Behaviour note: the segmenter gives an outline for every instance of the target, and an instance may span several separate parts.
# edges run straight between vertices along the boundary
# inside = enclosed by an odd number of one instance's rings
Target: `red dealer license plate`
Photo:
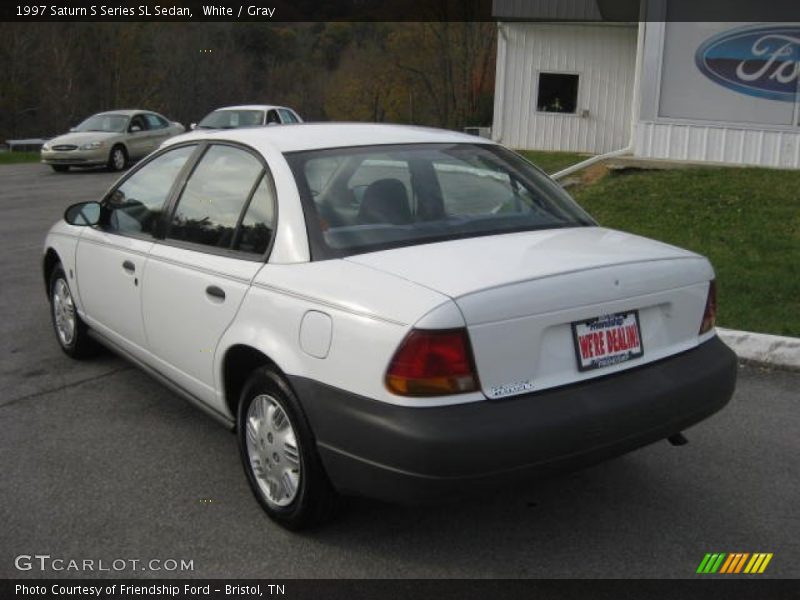
[[[638,311],[630,311],[593,318],[589,320],[572,323],[572,328],[579,371],[596,369],[624,362],[643,355],[643,348],[641,340]]]

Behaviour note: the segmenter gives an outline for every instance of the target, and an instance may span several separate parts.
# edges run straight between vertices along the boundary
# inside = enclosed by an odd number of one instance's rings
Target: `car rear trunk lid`
[[[490,398],[499,398],[567,384],[635,367],[690,349],[699,343],[698,331],[713,270],[705,258],[685,250],[637,236],[597,227],[576,228],[508,234],[408,247],[349,257],[347,260],[390,273],[452,297],[463,315],[469,332],[483,393]],[[615,356],[593,357],[581,352],[581,338],[609,316],[618,315],[616,332],[600,326],[599,332],[616,350]],[[629,332],[635,321],[636,333]]]

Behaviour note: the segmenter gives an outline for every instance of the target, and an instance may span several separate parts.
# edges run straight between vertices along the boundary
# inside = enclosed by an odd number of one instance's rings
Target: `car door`
[[[89,325],[125,349],[141,357],[147,345],[141,311],[141,286],[147,257],[152,247],[156,230],[173,185],[197,146],[189,145],[175,148],[149,161],[130,173],[106,195],[102,203],[104,207],[101,224],[83,232],[76,249],[76,273],[81,300]]]
[[[148,140],[149,144],[148,153],[156,150],[161,144],[164,141],[171,136],[171,132],[169,128],[169,123],[160,116],[153,113],[145,113],[144,118],[148,126]]]
[[[159,368],[181,387],[212,406],[215,402],[217,385],[213,370],[214,356],[218,342],[232,321],[254,277],[262,266],[274,225],[274,188],[264,163],[256,154],[240,146],[220,143],[209,145],[186,182],[175,203],[165,237],[152,248],[144,275],[143,298],[144,325],[151,352],[159,362]]]
[[[147,124],[142,114],[136,114],[131,118],[128,129],[128,134],[127,145],[130,158],[137,160],[147,155],[150,151],[150,144],[149,140],[151,134],[148,130]]]

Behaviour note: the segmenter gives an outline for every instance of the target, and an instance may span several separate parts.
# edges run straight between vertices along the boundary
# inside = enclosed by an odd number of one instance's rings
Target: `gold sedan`
[[[131,162],[140,159],[159,147],[162,142],[186,130],[180,123],[170,121],[158,113],[140,110],[119,110],[95,114],[70,130],[70,133],[48,140],[41,148],[41,162],[51,166],[55,171],[65,172],[71,167],[89,167],[105,165],[112,171],[121,171]]]

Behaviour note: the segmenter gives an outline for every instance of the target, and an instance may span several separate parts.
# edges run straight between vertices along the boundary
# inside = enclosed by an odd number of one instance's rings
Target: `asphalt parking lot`
[[[763,577],[800,577],[800,374],[743,366],[736,395],[724,411],[687,432],[691,444],[675,449],[664,441],[611,462],[509,491],[438,507],[404,508],[354,499],[337,521],[313,533],[291,534],[272,524],[253,499],[239,463],[234,436],[143,373],[109,354],[86,362],[74,362],[61,353],[52,334],[41,271],[41,244],[48,228],[70,203],[98,198],[117,176],[101,171],[58,174],[39,164],[0,166],[0,304],[6,313],[0,324],[0,429],[0,577],[164,576],[164,572],[128,570],[116,573],[17,571],[14,557],[34,553],[75,560],[193,560],[194,570],[167,574],[207,578],[404,577],[447,578],[474,577],[691,577],[706,552],[772,552],[774,557]]]

